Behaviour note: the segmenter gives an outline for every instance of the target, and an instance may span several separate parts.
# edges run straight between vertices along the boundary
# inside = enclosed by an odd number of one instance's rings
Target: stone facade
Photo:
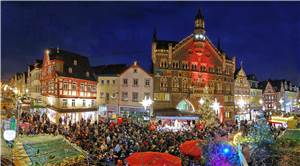
[[[221,121],[228,120],[232,120],[234,117],[234,84],[235,58],[229,58],[221,49],[219,44],[218,48],[214,46],[205,33],[205,29],[204,18],[200,11],[199,11],[195,19],[195,25],[194,32],[179,42],[172,41],[158,40],[155,32],[153,35],[152,48],[152,57],[154,78],[154,109],[161,109],[176,108],[181,101],[186,101],[187,106],[187,110],[183,110],[197,113],[200,107],[198,100],[202,97],[205,97],[212,101],[216,98],[219,103],[223,106],[220,111],[219,117]]]

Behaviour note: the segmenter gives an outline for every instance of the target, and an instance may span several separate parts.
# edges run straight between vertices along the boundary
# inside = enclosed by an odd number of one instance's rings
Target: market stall
[[[63,136],[43,135],[37,135],[35,136],[20,136],[16,141],[16,145],[13,150],[16,157],[15,162],[16,165],[58,165],[56,164],[65,165],[70,165],[83,162],[88,154],[80,148],[66,140]]]
[[[293,116],[288,117],[278,116],[271,116],[270,120],[269,121],[270,124],[275,127],[279,127],[292,128],[290,129],[296,128],[297,124],[297,120],[295,120]]]

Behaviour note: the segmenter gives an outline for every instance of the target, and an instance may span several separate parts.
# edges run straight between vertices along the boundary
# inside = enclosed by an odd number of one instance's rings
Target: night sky
[[[207,35],[215,44],[220,37],[222,48],[231,57],[236,55],[238,63],[242,60],[246,74],[255,73],[259,80],[284,78],[295,82],[300,83],[300,2],[176,2],[2,2],[1,17],[1,29],[2,79],[6,79],[16,72],[27,71],[27,65],[32,64],[36,58],[42,59],[45,47],[55,47],[79,53],[88,57],[92,65],[116,63],[124,63],[131,64],[134,60],[138,60],[140,64],[150,71],[151,53],[151,41],[153,29],[157,30],[158,39],[179,41],[193,32],[195,14],[200,7],[205,18]]]

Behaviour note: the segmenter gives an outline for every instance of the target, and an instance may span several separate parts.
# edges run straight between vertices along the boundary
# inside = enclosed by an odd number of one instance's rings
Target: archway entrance
[[[186,99],[181,100],[177,105],[176,108],[177,109],[180,111],[189,112],[195,112],[195,109],[191,102]]]

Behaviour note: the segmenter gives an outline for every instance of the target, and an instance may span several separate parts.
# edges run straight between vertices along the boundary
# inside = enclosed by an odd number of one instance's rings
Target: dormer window
[[[77,66],[77,60],[74,60],[73,64],[75,65],[73,66]]]
[[[137,69],[134,69],[134,73],[137,73]]]
[[[90,75],[90,73],[88,72],[86,72],[86,76],[89,77]]]
[[[72,68],[70,66],[68,69],[69,74],[70,73],[72,73]]]

